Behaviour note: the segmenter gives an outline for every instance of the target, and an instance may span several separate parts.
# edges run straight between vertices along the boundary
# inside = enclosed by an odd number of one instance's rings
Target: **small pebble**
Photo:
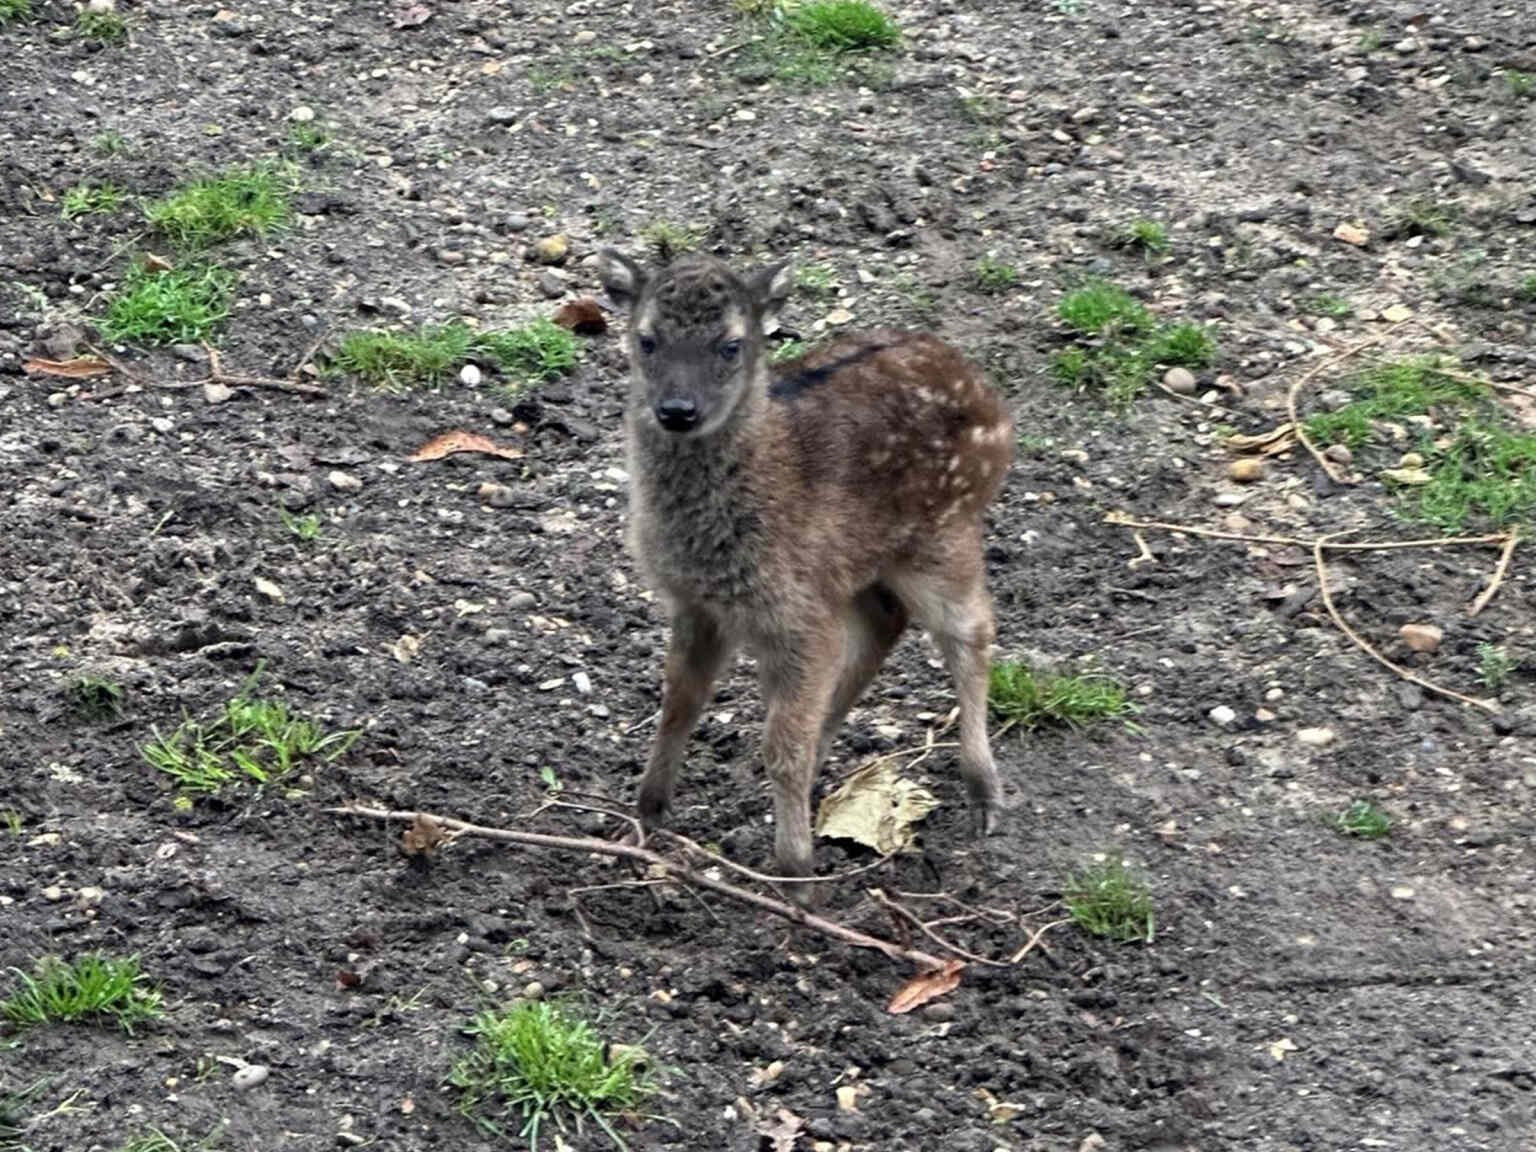
[[[271,1073],[268,1066],[260,1064],[247,1064],[236,1070],[231,1078],[231,1082],[235,1088],[242,1091],[251,1089],[265,1082]]]
[[[464,264],[467,256],[462,252],[457,250],[444,248],[436,250],[436,256],[439,262],[447,266],[455,266]]]
[[[203,386],[203,391],[206,402],[211,405],[223,403],[232,398],[235,394],[232,388],[222,383],[215,381],[208,381]]]
[[[312,122],[315,118],[315,112],[310,106],[304,105],[299,105],[292,109],[289,114],[289,120],[295,123],[307,123]]]
[[[166,435],[171,433],[174,429],[175,425],[171,419],[164,417],[155,417],[150,422],[152,429],[159,434]]]
[[[1426,653],[1435,651],[1439,646],[1443,638],[1443,631],[1437,625],[1410,623],[1400,627],[1399,634],[1405,645],[1415,652]]]
[[[533,256],[537,262],[547,265],[556,265],[563,264],[568,256],[569,244],[567,236],[561,233],[540,239],[533,247]]]
[[[522,990],[522,994],[525,999],[532,1000],[539,1000],[543,998],[545,991],[544,985],[539,981],[535,980],[528,983]]]
[[[572,674],[571,679],[577,691],[580,695],[590,695],[592,692],[592,684],[588,675],[582,671],[577,671]]]
[[[1217,705],[1208,712],[1209,719],[1218,725],[1225,726],[1232,724],[1236,719],[1236,712],[1227,705]]]
[[[482,374],[480,368],[472,363],[467,363],[460,369],[459,380],[465,387],[476,387],[482,382]]]
[[[1195,392],[1197,385],[1196,377],[1186,368],[1178,366],[1166,370],[1163,380],[1164,385],[1171,391],[1181,395],[1191,395]]]
[[[515,420],[513,413],[504,408],[498,407],[492,409],[489,415],[492,422],[498,425],[505,426],[513,424]]]
[[[1327,727],[1312,727],[1299,730],[1296,734],[1297,738],[1301,743],[1315,747],[1322,747],[1332,742],[1335,737],[1334,731]]]
[[[1353,453],[1345,444],[1333,444],[1324,449],[1324,456],[1331,461],[1345,465],[1351,464],[1353,460]]]
[[[361,479],[349,473],[338,470],[332,470],[327,477],[327,481],[334,490],[344,492],[361,490],[363,483]]]
[[[511,594],[507,599],[507,606],[509,610],[517,611],[531,608],[536,605],[537,599],[533,593],[526,591],[519,591]]]
[[[1412,469],[1422,468],[1424,463],[1424,459],[1422,455],[1416,452],[1409,452],[1404,454],[1400,457],[1399,464],[1399,468]]]
[[[546,269],[539,274],[536,280],[536,285],[541,294],[550,299],[557,299],[565,294],[567,286],[562,276],[553,269]]]
[[[1227,469],[1229,477],[1235,481],[1245,483],[1253,482],[1263,479],[1265,472],[1264,463],[1261,459],[1250,457],[1232,460]]]
[[[1390,893],[1393,899],[1404,901],[1413,899],[1415,895],[1415,888],[1405,885],[1399,885],[1391,888]]]

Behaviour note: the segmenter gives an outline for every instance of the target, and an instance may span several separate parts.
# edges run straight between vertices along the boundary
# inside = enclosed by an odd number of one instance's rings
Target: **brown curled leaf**
[[[111,366],[106,362],[93,356],[83,356],[61,361],[38,357],[30,358],[23,363],[23,371],[30,375],[43,375],[71,379],[88,379],[110,374]]]
[[[958,959],[952,959],[942,968],[921,973],[901,988],[892,999],[886,1010],[891,1014],[905,1014],[955,989],[960,984],[960,973],[966,964]]]
[[[522,451],[514,447],[498,445],[483,435],[460,430],[456,430],[439,435],[420,447],[409,459],[413,462],[423,462],[437,460],[456,453],[472,452],[486,454],[506,459],[517,459],[522,457]]]
[[[607,330],[607,321],[599,305],[591,297],[583,297],[563,304],[554,314],[553,322],[580,335],[600,335]]]

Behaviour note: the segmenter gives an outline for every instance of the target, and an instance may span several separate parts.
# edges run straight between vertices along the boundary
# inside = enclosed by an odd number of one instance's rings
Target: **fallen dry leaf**
[[[1398,303],[1385,308],[1381,313],[1381,318],[1390,323],[1400,323],[1414,316],[1413,310],[1404,304]]]
[[[445,834],[436,820],[424,813],[417,813],[411,824],[402,832],[402,849],[407,856],[430,855],[439,843],[445,839]]]
[[[173,263],[168,259],[152,253],[145,253],[142,257],[142,262],[145,269],[151,272],[167,272],[173,268]]]
[[[772,1118],[765,1118],[759,1122],[756,1131],[759,1136],[771,1142],[773,1152],[793,1152],[794,1145],[804,1127],[804,1120],[785,1108],[779,1108]]]
[[[1287,1053],[1298,1051],[1298,1046],[1288,1037],[1283,1037],[1267,1046],[1271,1055],[1275,1062],[1283,1062]]]
[[[411,634],[403,634],[390,648],[391,653],[396,660],[403,664],[408,664],[415,656],[421,647],[421,638]]]
[[[833,792],[824,798],[818,809],[815,831],[821,837],[851,839],[885,856],[909,847],[914,835],[914,825],[939,804],[932,792],[901,776],[893,760],[888,757],[870,762],[853,773]]]
[[[261,594],[275,603],[281,604],[285,602],[285,596],[280,586],[274,582],[259,575],[253,578],[254,588]]]
[[[1273,455],[1290,449],[1295,443],[1294,429],[1290,423],[1286,422],[1268,432],[1256,435],[1235,434],[1226,438],[1223,444],[1233,453],[1251,452],[1259,452],[1265,455]]]
[[[85,379],[108,375],[112,369],[106,362],[95,357],[85,356],[62,361],[43,358],[30,358],[23,363],[23,371],[30,375],[43,375],[73,379]]]
[[[423,462],[437,460],[452,454],[471,452],[486,454],[506,459],[519,459],[523,454],[520,449],[508,446],[500,446],[485,436],[465,431],[455,430],[440,435],[427,442],[408,458],[413,462]]]
[[[554,314],[553,322],[578,334],[585,335],[599,335],[607,330],[607,321],[600,307],[595,300],[589,297],[583,297],[563,304]]]
[[[888,1005],[887,1011],[891,1014],[905,1014],[955,989],[960,984],[960,974],[966,964],[959,959],[950,959],[943,968],[924,972],[913,978],[897,992]]]

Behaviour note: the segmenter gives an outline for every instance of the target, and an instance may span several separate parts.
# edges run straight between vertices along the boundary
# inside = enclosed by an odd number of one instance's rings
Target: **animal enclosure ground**
[[[84,1020],[0,1031],[0,1148],[120,1150],[159,1131],[183,1150],[507,1148],[460,1113],[450,1078],[477,1015],[523,995],[556,998],[609,1041],[644,1046],[661,1090],[616,1129],[634,1148],[752,1149],[836,1150],[1520,1150],[1536,1143],[1536,749],[1536,542],[1520,545],[1487,608],[1468,613],[1499,559],[1499,545],[1326,553],[1333,603],[1385,655],[1439,685],[1501,702],[1498,715],[1440,698],[1382,668],[1342,636],[1320,602],[1311,547],[1128,530],[1107,514],[1293,540],[1427,537],[1419,489],[1463,494],[1502,467],[1494,498],[1472,492],[1464,531],[1492,534],[1530,508],[1536,411],[1536,16],[1514,2],[927,0],[889,6],[902,42],[854,57],[809,53],[723,0],[624,4],[610,0],[204,6],[119,0],[124,36],[80,36],[72,4],[0,4],[0,957],[8,996],[42,956],[137,956],[165,1014],[124,1031]],[[1005,393],[1021,438],[1017,460],[987,526],[1001,656],[1064,672],[1101,671],[1127,688],[1131,721],[1015,729],[995,741],[1011,809],[1000,836],[972,845],[950,750],[912,770],[943,802],[923,824],[921,851],[831,888],[826,914],[883,936],[898,930],[867,890],[946,892],[969,905],[1048,917],[1068,881],[1119,855],[1151,891],[1153,942],[1116,944],[1063,924],[1016,967],[967,966],[955,991],[905,1016],[884,1011],[909,970],[726,902],[644,887],[583,894],[578,919],[570,889],[630,879],[614,864],[469,840],[407,859],[397,828],[326,814],[351,800],[517,826],[552,793],[629,797],[657,705],[664,624],[623,554],[622,354],[615,334],[580,336],[577,363],[520,375],[468,350],[435,387],[367,384],[326,367],[354,330],[519,332],[596,287],[595,251],[649,239],[804,267],[785,333],[808,344],[844,324],[928,326],[967,349]],[[677,829],[753,867],[772,852],[756,686],[742,665],[709,709],[679,786]],[[1290,385],[1323,359],[1378,338],[1301,391],[1301,415],[1347,409],[1358,372],[1419,355],[1458,356],[1446,369],[1526,390],[1372,416],[1329,459],[1357,482],[1333,484],[1300,445],[1232,467],[1231,441],[1285,424]],[[920,746],[953,704],[933,650],[910,636],[850,719],[821,787],[873,754]],[[1122,287],[1160,324],[1208,325],[1216,358],[1171,375],[1127,334],[1066,327],[1057,302],[1092,278]],[[281,177],[245,223],[152,225],[144,213],[193,181],[258,170]],[[190,719],[233,778],[194,795],[140,753]],[[150,285],[191,324],[104,347],[97,329],[129,285]],[[454,429],[487,435],[510,454],[407,460],[425,441]],[[1019,924],[978,921],[954,929],[970,949],[1005,958],[1025,942]],[[298,721],[358,737],[267,771]],[[89,354],[88,341],[131,370],[73,379],[21,368]],[[242,695],[288,711],[237,737],[225,709]],[[530,827],[607,836],[610,822],[553,810]],[[822,844],[824,874],[870,862],[860,851]],[[205,338],[225,373],[268,383],[209,382]],[[568,1147],[605,1146],[591,1124]]]

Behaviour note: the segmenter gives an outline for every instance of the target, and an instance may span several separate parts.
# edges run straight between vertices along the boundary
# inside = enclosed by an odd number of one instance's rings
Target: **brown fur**
[[[696,257],[647,274],[615,253],[604,253],[604,278],[615,298],[632,304],[630,347],[634,370],[626,428],[632,487],[630,547],[648,582],[667,600],[672,620],[660,725],[637,801],[643,820],[657,824],[667,812],[686,743],[721,671],[739,645],[757,657],[767,712],[762,751],[775,796],[777,865],[786,876],[811,874],[810,794],[817,766],[846,714],[912,618],[929,630],[945,658],[961,707],[961,764],[979,829],[991,829],[1001,795],[984,725],[992,618],[984,583],[981,515],[1002,484],[1013,444],[1012,424],[998,396],[963,355],[930,335],[884,330],[845,335],[772,373],[767,367],[761,326],[788,292],[782,267],[745,281],[717,261]],[[700,432],[681,435],[659,424],[655,405],[682,394],[697,399]]]

